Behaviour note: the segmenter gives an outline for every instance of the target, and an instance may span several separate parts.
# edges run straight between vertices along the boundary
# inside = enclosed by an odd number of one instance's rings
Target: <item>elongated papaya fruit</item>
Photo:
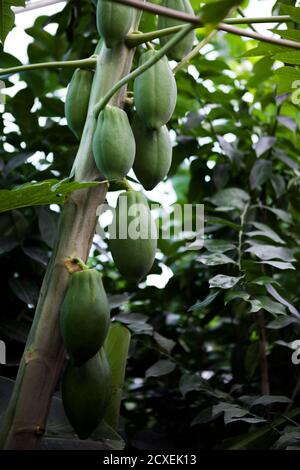
[[[133,9],[127,6],[119,4],[114,1],[104,0],[98,0],[97,7],[97,26],[99,34],[104,40],[107,47],[112,48],[122,41],[126,36],[132,24],[133,18]]]
[[[175,109],[177,97],[177,91],[176,82],[166,56],[157,62],[142,74],[135,79],[134,86],[134,92],[136,111],[139,116],[149,128],[157,129],[167,123],[170,119]],[[150,50],[141,55],[139,65],[143,64],[152,57],[156,55],[158,51]]]
[[[110,236],[109,245],[113,258],[117,267],[123,276],[130,281],[137,282],[147,275],[151,268],[154,262],[157,245],[157,235],[156,226],[151,214],[147,201],[143,194],[137,191],[129,190],[119,196],[116,209],[112,223],[109,229]]]
[[[60,317],[61,331],[67,351],[75,365],[79,366],[95,355],[98,350],[102,347],[108,331],[110,320],[110,315],[107,297],[102,282],[101,274],[94,269],[90,269],[72,273],[67,292],[61,308]]]
[[[93,139],[93,152],[96,165],[99,170],[108,180],[121,179],[126,176],[132,166],[134,161],[136,148],[133,134],[126,112],[119,108],[107,105],[99,115],[96,130]]]
[[[80,439],[87,439],[100,423],[104,416],[111,392],[111,373],[103,347],[99,352],[83,365],[79,368],[69,363],[65,371],[62,382],[62,399],[65,412],[72,426],[78,435]]]
[[[171,48],[167,54],[169,58],[174,60],[179,61],[192,50],[193,45],[195,38],[195,32],[191,31],[178,43],[172,48]],[[190,0],[163,0],[162,5],[163,6],[180,11],[185,13],[194,14],[194,12],[190,2]],[[158,23],[158,29],[163,29],[179,25],[183,23],[175,19],[161,16],[159,16]],[[161,46],[165,45],[170,38],[170,36],[166,36],[159,39]]]
[[[104,346],[111,372],[111,394],[104,418],[106,423],[110,425],[113,429],[117,430],[118,428],[120,409],[127,360],[131,337],[131,333],[125,326],[117,322],[111,324]]]
[[[161,181],[166,177],[170,168],[172,159],[172,145],[168,130],[166,126],[163,126],[157,130],[149,129],[137,115],[134,118],[132,126],[136,143],[136,155],[133,168],[138,179],[146,190],[151,190]]]
[[[74,73],[68,88],[65,105],[65,114],[67,121],[69,127],[78,139],[80,138],[84,127],[87,115],[90,95],[93,77],[93,74],[90,70],[76,69]]]

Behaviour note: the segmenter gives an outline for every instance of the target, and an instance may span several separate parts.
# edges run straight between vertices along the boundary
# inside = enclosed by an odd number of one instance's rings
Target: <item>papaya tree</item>
[[[24,65],[2,49],[0,77],[8,91],[17,73],[27,86],[5,101],[1,130],[1,209],[3,280],[9,294],[4,309],[12,309],[12,317],[3,316],[1,330],[6,339],[25,345],[16,371],[11,378],[4,369],[0,442],[3,449],[51,448],[53,435],[60,438],[61,448],[76,435],[83,441],[80,448],[122,448],[124,444],[120,436],[120,406],[125,394],[122,413],[127,421],[126,432],[134,447],[134,435],[143,428],[174,448],[185,445],[184,439],[202,448],[265,446],[285,447],[295,444],[297,430],[284,427],[300,414],[297,404],[300,380],[293,374],[292,343],[298,336],[300,315],[295,305],[300,295],[295,268],[298,260],[298,220],[299,148],[296,134],[299,124],[297,95],[300,9],[292,2],[274,2],[273,17],[247,18],[243,12],[248,2],[240,0],[145,2],[141,0],[104,0],[76,2],[69,0],[61,12],[51,17],[39,17],[27,32],[35,40],[28,47],[29,64]],[[205,204],[205,229],[201,247],[186,250],[186,240],[167,240],[158,236],[163,223],[155,223],[145,191],[155,190],[162,180],[172,184],[179,206]],[[98,219],[109,195],[120,191],[114,216],[115,235],[104,241],[95,233]],[[173,272],[162,292],[144,281],[148,274],[156,275],[165,266]],[[24,6],[25,1],[8,1],[0,32],[2,43],[13,24],[11,6]],[[261,34],[255,29],[255,23],[275,23],[274,34]],[[132,238],[128,229],[136,223],[145,237]],[[58,24],[56,36],[47,32],[46,25]],[[288,381],[277,378],[282,370],[294,377]],[[285,430],[279,439],[273,433],[274,426]],[[226,441],[226,425],[231,425],[230,441]],[[64,425],[65,433],[57,433],[57,424]],[[61,98],[61,90],[67,89],[65,104]],[[16,128],[8,131],[11,115]],[[127,382],[123,390],[128,353]],[[38,163],[31,157],[43,152]],[[177,224],[176,213],[169,226]],[[176,406],[177,417],[173,417],[172,406]]]

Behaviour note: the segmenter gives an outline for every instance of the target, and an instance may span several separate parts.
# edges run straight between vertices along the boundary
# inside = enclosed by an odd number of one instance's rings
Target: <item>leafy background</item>
[[[128,326],[133,334],[122,408],[121,435],[128,447],[146,449],[299,448],[300,384],[299,366],[293,364],[291,342],[300,339],[299,239],[300,230],[299,184],[300,180],[299,106],[292,98],[292,81],[299,76],[299,54],[292,50],[241,39],[236,36],[218,34],[189,67],[176,74],[179,94],[176,111],[170,124],[175,145],[173,162],[166,191],[171,187],[177,203],[205,203],[205,247],[199,251],[187,251],[183,240],[160,240],[158,257],[151,274],[173,273],[163,289],[147,283],[132,287],[120,277],[112,262],[105,243],[96,236],[89,263],[102,271],[114,318]],[[68,176],[79,143],[65,125],[62,96],[73,72],[65,69],[22,73],[23,88],[7,100],[0,124],[0,184],[2,190],[24,190],[23,185],[34,181],[32,192],[41,185],[40,205],[18,208],[6,199],[8,193],[0,192],[1,200],[15,209],[0,214],[0,249],[2,300],[0,319],[0,336],[7,344],[7,365],[0,365],[0,411],[4,411],[34,313],[39,291],[56,232],[60,200],[55,201],[55,185]],[[27,32],[33,40],[28,49],[28,62],[36,62],[84,58],[92,54],[97,41],[93,3],[87,0],[79,2],[71,0],[61,12],[51,17],[39,17]],[[53,405],[45,448],[53,448],[52,437],[64,448],[97,447],[102,443],[81,443],[75,440],[61,410],[59,391]],[[300,10],[289,0],[280,3],[274,2],[273,14],[292,14],[293,22],[274,32],[282,37],[300,41]],[[103,428],[94,439],[106,439],[106,446],[119,447],[119,438]],[[0,49],[1,68],[17,65],[19,60]],[[143,32],[155,29],[154,17],[144,13],[141,25]],[[48,33],[44,27],[53,23],[59,25],[55,35]],[[59,194],[72,190],[65,181],[59,185]],[[4,83],[8,89],[14,83],[7,76]],[[23,2],[1,2],[5,7]],[[200,2],[192,1],[196,11]]]

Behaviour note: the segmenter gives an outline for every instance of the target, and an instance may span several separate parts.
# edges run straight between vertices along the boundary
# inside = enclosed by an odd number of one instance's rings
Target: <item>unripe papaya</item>
[[[157,130],[149,129],[137,115],[134,118],[132,125],[136,143],[136,155],[133,168],[138,179],[146,190],[151,190],[161,181],[166,177],[170,168],[172,159],[172,145],[168,130],[166,126],[163,126]]]
[[[110,236],[109,245],[115,264],[123,276],[128,280],[133,282],[137,282],[147,275],[151,268],[154,262],[157,245],[157,235],[156,226],[151,214],[146,198],[140,192],[129,190],[119,196],[112,224],[109,229]]]
[[[104,0],[98,0],[97,7],[97,26],[99,34],[104,40],[107,47],[110,48],[114,47],[124,39],[129,31],[133,21],[134,17],[133,9],[127,6],[119,4],[114,1]]]
[[[170,119],[175,109],[177,97],[177,89],[175,79],[166,57],[165,56],[139,76],[136,79],[134,83],[134,92],[136,111],[139,116],[149,128],[157,129],[167,123]],[[143,64],[159,52],[150,50],[142,54],[139,65]]]
[[[124,110],[117,107],[107,105],[100,113],[97,122],[97,124],[93,139],[93,152],[96,165],[100,172],[109,180],[117,179],[118,180],[124,178],[132,167],[134,161],[136,148],[133,133],[127,115]]]
[[[66,295],[61,308],[60,317],[61,331],[67,351],[76,366],[80,366],[97,353],[102,346],[106,337],[108,331],[110,320],[110,312],[107,297],[102,282],[101,274],[94,269],[78,271],[72,274]]]
[[[77,138],[80,138],[84,127],[87,115],[90,95],[93,77],[93,74],[90,70],[76,69],[74,73],[68,88],[65,105],[65,114],[69,128],[70,128]]]
[[[96,355],[79,368],[69,363],[65,371],[62,382],[62,399],[65,412],[72,426],[78,435],[80,439],[87,439],[90,435],[97,427],[103,419],[110,398],[111,390],[111,373],[103,347]]]
[[[183,39],[170,49],[167,54],[169,58],[178,61],[182,60],[182,58],[188,54],[192,49],[195,38],[195,32],[191,30]],[[163,6],[179,11],[190,14],[194,14],[194,12],[190,2],[190,0],[163,0],[162,5]],[[175,19],[167,17],[159,16],[158,23],[158,29],[163,29],[179,25],[185,24]],[[160,37],[160,42],[161,46],[164,46],[171,36]]]

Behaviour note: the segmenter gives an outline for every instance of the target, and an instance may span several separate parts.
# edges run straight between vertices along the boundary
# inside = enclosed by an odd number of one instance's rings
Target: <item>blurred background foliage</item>
[[[272,52],[249,53],[258,43],[219,32],[189,66],[177,72],[178,102],[170,127],[174,143],[174,156],[168,184],[160,186],[159,194],[168,193],[171,187],[177,203],[205,204],[205,247],[196,251],[186,250],[185,240],[160,240],[158,257],[151,274],[160,275],[167,267],[170,278],[164,287],[143,283],[137,287],[127,284],[115,269],[105,243],[96,236],[89,262],[103,272],[105,286],[110,298],[113,318],[127,325],[133,334],[122,408],[121,433],[128,447],[146,449],[295,448],[299,447],[300,366],[292,363],[292,341],[300,339],[299,237],[300,233],[299,184],[300,180],[299,104],[294,104],[289,93],[279,93],[276,71],[283,64],[274,59]],[[72,74],[71,69],[25,72],[19,78],[23,86],[13,97],[8,97],[0,122],[0,189],[9,189],[27,182],[67,178],[79,143],[65,124],[63,98]],[[0,219],[1,290],[0,337],[7,343],[7,365],[0,365],[0,392],[2,411],[6,400],[8,379],[14,379],[34,313],[39,291],[57,228],[59,205],[33,207],[2,213]],[[39,17],[27,32],[33,39],[27,50],[29,63],[84,58],[92,54],[97,42],[93,4],[89,0],[71,1],[61,12],[51,17]],[[146,32],[155,29],[155,16],[144,13],[140,29]],[[19,64],[13,56],[0,51],[1,68]],[[294,1],[274,2],[274,14],[282,13],[282,4],[295,5]],[[58,25],[56,35],[49,34],[44,27],[53,23]],[[4,82],[8,88],[14,84],[8,77]],[[290,26],[296,32],[300,26],[296,23]],[[59,429],[53,433],[59,437],[63,431]]]

